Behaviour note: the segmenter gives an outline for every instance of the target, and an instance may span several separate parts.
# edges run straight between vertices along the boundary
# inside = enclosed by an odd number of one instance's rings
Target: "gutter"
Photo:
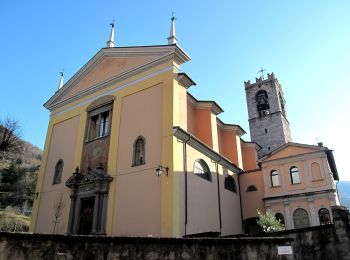
[[[188,139],[185,142],[184,140],[183,149],[183,170],[185,174],[185,227],[184,225],[185,232],[184,236],[188,235],[187,234],[188,213],[188,198],[187,200],[188,194],[188,187],[187,174],[188,176],[187,169],[187,144],[191,139],[191,134]]]

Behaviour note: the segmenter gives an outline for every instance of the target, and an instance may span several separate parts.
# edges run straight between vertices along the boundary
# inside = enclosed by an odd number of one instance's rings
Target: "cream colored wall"
[[[241,195],[243,214],[243,220],[254,217],[258,217],[257,210],[264,212],[265,208],[263,200],[264,196],[264,189],[262,172],[259,170],[256,171],[242,174],[239,178],[240,178]],[[258,189],[256,191],[247,192],[247,188],[251,185],[253,185]]]
[[[221,212],[222,224],[221,235],[224,236],[235,234],[242,234],[242,223],[241,219],[242,219],[241,209],[239,195],[240,193],[239,188],[240,190],[239,184],[238,175],[230,171],[219,165],[219,178],[220,190]],[[226,174],[230,175],[234,178],[236,186],[236,193],[235,193],[224,188],[224,185]]]
[[[218,190],[216,170],[216,165],[212,160],[190,146],[187,146],[188,196],[188,215],[187,234],[191,234],[207,232],[220,232],[220,225],[218,199]],[[236,174],[234,177],[236,181],[237,193],[233,193],[224,189],[223,167],[219,165],[218,169],[219,171],[220,199],[221,205],[222,229],[223,235],[236,234],[241,233],[241,218],[238,181]],[[194,162],[198,159],[203,159],[208,165],[212,174],[212,182],[193,174],[193,168]],[[232,174],[230,171],[228,174]]]
[[[53,231],[54,207],[55,203],[59,198],[61,193],[63,194],[64,207],[62,215],[56,228],[56,233],[62,234],[66,232],[66,228],[68,219],[70,200],[69,196],[70,192],[68,188],[65,187],[65,182],[72,174],[76,166],[74,163],[75,147],[77,142],[78,130],[80,118],[78,115],[74,117],[54,125],[53,127],[46,165],[44,172],[43,184],[43,188],[38,199],[40,199],[40,205],[36,221],[36,224],[34,232],[39,233],[52,233]],[[64,164],[61,181],[61,183],[59,184],[52,185],[56,164],[59,159],[63,160]]]
[[[187,145],[187,164],[188,178],[187,176],[188,184],[188,197],[187,195],[188,203],[188,215],[187,234],[192,234],[212,231],[219,232],[220,229],[219,224],[218,196],[215,164],[207,157],[203,155],[191,147]],[[193,174],[193,170],[194,162],[198,159],[203,159],[207,164],[211,172],[212,182],[209,181]]]
[[[155,171],[156,167],[162,162],[162,136],[163,116],[162,112],[163,104],[162,100],[164,84],[160,84],[147,89],[124,97],[116,102],[122,102],[118,152],[117,158],[113,159],[117,161],[117,172],[115,178],[115,182],[116,186],[115,191],[113,218],[112,235],[119,236],[161,236],[161,178],[156,176]],[[134,142],[139,135],[143,135],[146,141],[145,158],[145,165],[137,166],[132,167],[132,162],[133,146]]]

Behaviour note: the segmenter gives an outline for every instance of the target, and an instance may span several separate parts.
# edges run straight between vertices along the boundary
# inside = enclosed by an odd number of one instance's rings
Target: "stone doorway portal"
[[[99,167],[94,170],[89,169],[88,174],[80,174],[78,166],[76,171],[66,182],[66,186],[71,189],[71,202],[67,234],[92,235],[105,235],[107,206],[109,187],[109,182],[111,182],[113,178],[101,167]]]

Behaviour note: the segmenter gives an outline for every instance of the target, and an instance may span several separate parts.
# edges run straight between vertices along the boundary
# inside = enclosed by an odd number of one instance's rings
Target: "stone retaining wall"
[[[0,233],[0,260],[25,259],[29,260],[46,259],[50,260],[61,259],[70,260],[75,259],[79,260],[142,259],[156,260],[195,259],[202,260],[207,259],[272,260],[277,259],[314,260],[320,259],[325,260],[329,259],[336,260],[350,260],[350,215],[347,209],[339,207],[333,209],[333,224],[296,230],[291,230],[280,232],[263,237],[255,237],[245,236],[225,238],[141,238],[119,237],[50,235],[21,233]],[[293,255],[278,255],[278,246],[292,246]]]

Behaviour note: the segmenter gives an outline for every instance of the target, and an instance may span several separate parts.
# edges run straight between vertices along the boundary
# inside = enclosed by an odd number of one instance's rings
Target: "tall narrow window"
[[[193,169],[194,174],[203,178],[209,181],[211,181],[211,175],[210,170],[208,166],[205,162],[204,160],[200,159],[198,160],[196,160],[194,164]]]
[[[329,210],[325,208],[321,208],[318,213],[319,215],[320,225],[332,224],[331,223],[331,222]]]
[[[63,170],[63,160],[61,159],[59,159],[57,163],[56,163],[54,175],[53,182],[52,184],[57,184],[61,183],[62,172]]]
[[[299,228],[303,228],[308,227],[310,226],[309,221],[309,219],[307,211],[301,208],[299,208],[295,210],[293,214],[294,226],[296,229]]]
[[[227,175],[229,176],[225,177],[224,186],[224,188],[232,192],[236,193],[236,184],[234,179],[233,176]]]
[[[291,183],[293,184],[297,184],[301,183],[300,181],[300,177],[298,168],[294,166],[290,168],[290,173]]]
[[[271,183],[272,187],[275,187],[280,185],[279,182],[279,175],[277,171],[276,170],[272,170],[270,173]]]
[[[140,136],[135,140],[133,150],[134,148],[133,155],[133,166],[136,166],[145,164],[145,138],[142,136]]]

